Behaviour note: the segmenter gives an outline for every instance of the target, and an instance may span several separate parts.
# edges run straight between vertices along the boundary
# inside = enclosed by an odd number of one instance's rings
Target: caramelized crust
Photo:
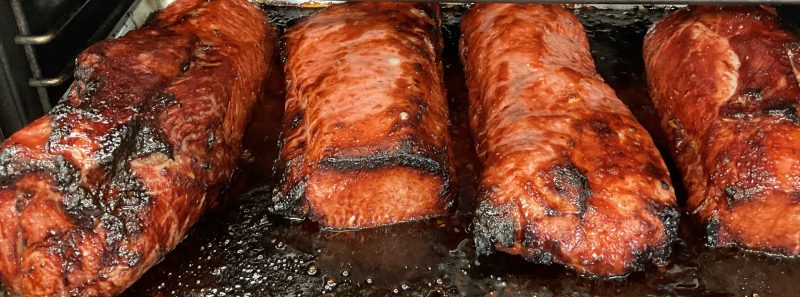
[[[481,253],[488,254],[494,248],[512,254],[518,254],[535,263],[560,263],[585,275],[605,277],[624,275],[650,262],[662,263],[670,256],[670,243],[675,239],[678,214],[668,171],[650,136],[595,71],[586,36],[578,19],[562,6],[545,5],[480,4],[472,6],[462,21],[461,50],[469,92],[471,125],[476,141],[477,153],[484,166],[474,227],[476,245]]]
[[[115,40],[103,41],[88,48],[78,57],[74,83],[66,101],[62,102],[48,115],[39,119],[13,135],[0,148],[0,278],[11,290],[26,296],[104,296],[119,294],[179,243],[190,227],[208,207],[216,202],[219,192],[232,174],[250,112],[267,74],[275,36],[260,9],[244,0],[179,0],[158,14],[149,25]]]
[[[659,21],[646,36],[644,53],[651,94],[663,127],[669,137],[671,148],[689,192],[688,207],[697,222],[706,226],[708,242],[714,246],[737,245],[747,249],[786,255],[800,255],[800,118],[797,110],[800,103],[800,40],[798,36],[782,29],[773,11],[769,8],[754,6],[728,6],[724,7],[693,7],[682,9]]]
[[[286,62],[285,69],[288,85],[284,124],[284,137],[279,162],[283,177],[281,186],[276,190],[274,211],[296,217],[309,217],[329,228],[363,228],[396,223],[446,214],[452,202],[453,161],[449,145],[447,104],[442,78],[440,20],[439,7],[435,5],[385,2],[367,2],[334,5],[294,25],[285,35]]]

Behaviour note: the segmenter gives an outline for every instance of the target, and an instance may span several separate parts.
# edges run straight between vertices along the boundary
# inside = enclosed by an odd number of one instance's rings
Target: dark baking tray
[[[475,185],[480,168],[472,149],[472,140],[467,125],[467,106],[463,72],[458,57],[459,20],[464,8],[456,5],[445,10],[443,31],[446,42],[443,57],[451,111],[451,131],[459,166],[459,199],[454,215],[428,221],[404,224],[354,232],[327,232],[308,222],[291,222],[269,214],[271,188],[276,182],[273,171],[281,125],[284,80],[279,56],[275,60],[268,89],[259,105],[246,137],[246,152],[227,192],[229,206],[205,216],[181,244],[122,295],[129,296],[378,296],[394,295],[405,296],[800,296],[800,259],[773,258],[731,249],[711,249],[704,246],[702,236],[684,215],[680,227],[680,235],[671,264],[661,267],[651,266],[624,279],[589,281],[562,267],[530,264],[520,258],[501,254],[476,258],[469,225],[474,205]],[[647,92],[641,56],[642,39],[648,27],[670,8],[638,6],[631,9],[604,9],[582,7],[575,10],[587,29],[598,70],[649,131],[661,148],[665,146]],[[316,9],[307,8],[264,6],[265,11],[281,31],[296,18],[313,13]],[[671,171],[681,204],[687,198],[675,171]]]

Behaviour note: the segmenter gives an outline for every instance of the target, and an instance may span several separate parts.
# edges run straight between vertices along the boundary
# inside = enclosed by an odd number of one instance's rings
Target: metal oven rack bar
[[[19,34],[14,37],[14,43],[23,47],[30,68],[32,77],[28,79],[27,85],[36,89],[43,111],[47,112],[51,107],[51,102],[45,87],[60,86],[71,79],[75,63],[67,63],[56,75],[47,77],[43,72],[34,47],[49,44],[62,37],[70,26],[74,26],[95,7],[104,0],[85,0],[62,16],[46,32],[40,33],[31,32],[31,28],[29,24],[29,16],[25,12],[22,0],[10,0],[10,5]],[[106,37],[106,33],[114,26],[122,13],[130,6],[130,1],[119,1],[117,5],[107,12],[105,19],[97,26],[90,28],[95,33],[87,40],[87,44],[93,43]]]

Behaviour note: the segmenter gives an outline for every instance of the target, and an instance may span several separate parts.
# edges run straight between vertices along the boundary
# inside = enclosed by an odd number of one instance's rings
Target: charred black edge
[[[447,152],[447,148],[438,148],[427,145],[416,140],[408,140],[400,143],[400,148],[392,151],[379,151],[368,156],[356,157],[345,156],[325,157],[319,160],[318,165],[320,169],[328,169],[340,171],[366,171],[397,167],[405,167],[415,169],[432,175],[441,179],[442,183],[438,195],[441,198],[449,197],[452,193],[454,188],[452,172],[450,170],[451,161]]]
[[[516,230],[515,230],[513,213],[517,211],[515,204],[507,203],[503,205],[492,205],[489,201],[485,200],[480,203],[473,220],[474,239],[477,253],[481,255],[490,255],[497,244],[506,247],[514,246]],[[650,263],[658,265],[666,264],[672,254],[672,246],[678,239],[678,226],[680,218],[680,213],[674,205],[662,205],[655,203],[652,210],[664,224],[666,240],[657,246],[649,246],[640,251],[634,251],[633,261],[628,264],[628,272],[620,275],[610,276],[599,276],[585,273],[584,277],[596,279],[605,279],[621,277],[635,271],[641,271]],[[553,243],[546,243],[535,250],[530,250],[534,254],[524,255],[527,261],[538,264],[551,264],[558,261],[556,255],[550,251],[558,251],[558,247],[546,246]],[[525,246],[538,245],[537,243],[530,242],[522,244]],[[532,236],[526,235],[524,240],[531,240]],[[533,232],[526,229],[526,233]]]
[[[92,229],[97,221],[106,231],[106,241],[107,253],[113,256],[104,261],[116,262],[115,258],[125,259],[127,266],[136,266],[140,261],[141,255],[119,248],[119,243],[127,237],[139,234],[144,227],[139,215],[151,204],[152,198],[142,182],[134,177],[130,169],[130,161],[158,152],[163,153],[172,158],[173,149],[158,126],[147,115],[156,112],[163,103],[159,98],[166,96],[174,98],[173,94],[166,94],[152,100],[145,100],[143,105],[133,107],[136,112],[143,112],[128,122],[122,123],[96,139],[101,145],[100,149],[92,153],[108,183],[85,185],[81,180],[81,171],[63,157],[49,153],[51,145],[58,142],[70,133],[72,127],[62,121],[68,117],[75,117],[97,121],[103,120],[99,110],[87,106],[71,107],[68,101],[62,101],[49,112],[51,131],[45,144],[46,160],[29,160],[15,158],[18,147],[12,146],[0,150],[0,186],[9,186],[24,176],[34,172],[41,172],[50,177],[56,189],[63,197],[62,204],[67,215],[82,227],[77,230]],[[68,240],[59,240],[51,246],[51,251],[62,255],[66,266],[72,265],[72,261],[80,261],[65,256],[64,250],[72,248]],[[89,102],[96,94],[93,88],[85,88],[76,94],[82,97],[82,102]],[[116,187],[118,195],[110,199],[101,197],[106,195],[111,187]],[[94,85],[103,81],[93,80],[86,85]],[[83,68],[79,66],[75,73],[84,72]],[[74,88],[80,89],[77,82]]]
[[[524,236],[522,239],[521,245],[526,248],[526,252],[522,256],[528,261],[532,263],[548,265],[555,263],[565,264],[559,260],[564,256],[561,252],[561,247],[559,242],[551,240],[542,240],[535,225],[531,224],[526,224],[524,227]]]
[[[569,199],[577,209],[581,217],[587,209],[587,201],[592,195],[592,191],[590,186],[590,182],[585,172],[569,160],[553,165],[548,171],[551,177],[553,184],[553,188],[558,195]],[[570,190],[575,190],[577,197],[570,197]]]
[[[450,169],[450,160],[447,153],[447,149],[437,149],[425,145],[421,145],[414,141],[403,141],[399,150],[378,152],[371,155],[360,157],[326,157],[318,161],[318,170],[334,170],[342,172],[353,172],[377,170],[396,167],[405,167],[415,169],[440,178],[442,183],[437,196],[446,202],[449,208],[453,202],[448,200],[454,193],[455,186]],[[307,178],[295,179],[291,174],[292,162],[305,162],[301,158],[289,161],[279,160],[273,171],[281,175],[280,186],[274,188],[271,194],[273,204],[269,210],[273,213],[293,219],[303,219],[307,217],[309,208],[306,200]],[[285,139],[281,136],[281,150]]]
[[[786,247],[780,246],[747,246],[739,240],[735,238],[729,241],[721,242],[719,239],[719,233],[722,228],[720,221],[718,218],[713,217],[706,220],[706,246],[710,248],[721,249],[729,249],[755,256],[764,256],[772,258],[800,259],[800,253],[792,253]]]
[[[667,205],[656,209],[655,214],[660,218],[664,225],[667,240],[664,244],[662,255],[656,260],[667,260],[671,256],[673,243],[679,240],[678,231],[681,213],[676,206],[671,205]]]
[[[720,117],[739,120],[745,120],[770,117],[778,120],[787,121],[795,125],[800,125],[800,116],[798,113],[798,104],[791,99],[783,97],[771,98],[762,98],[762,90],[746,90],[742,95],[753,98],[760,102],[759,105],[753,106],[736,101],[731,101],[720,107],[719,111]]]
[[[484,200],[479,203],[473,222],[473,232],[476,248],[476,252],[480,255],[488,255],[493,253],[496,243],[504,247],[510,247],[514,245],[515,241],[516,228],[514,222],[514,213],[517,212],[516,205],[509,203],[497,206],[492,204],[488,200]]]
[[[306,189],[307,185],[305,180],[290,184],[286,188],[278,187],[274,188],[271,195],[272,205],[269,209],[271,213],[283,216],[292,219],[305,219],[307,215],[307,208],[303,206],[306,201]]]
[[[450,173],[441,163],[434,159],[424,155],[418,154],[409,154],[401,152],[393,152],[391,153],[379,153],[368,156],[360,157],[330,157],[324,158],[319,161],[319,168],[330,169],[341,171],[368,171],[401,166],[415,169],[446,178]]]
[[[50,171],[54,168],[52,162],[22,159],[16,156],[19,151],[18,146],[10,146],[5,148],[0,149],[0,187],[5,187],[10,186],[20,178],[26,174],[39,171]]]
[[[716,209],[712,214],[712,216],[706,220],[705,225],[706,223],[706,245],[710,247],[714,247],[719,246],[719,233],[721,225]]]
[[[163,103],[163,97],[175,97],[171,94],[160,94],[145,100],[133,109],[142,112],[129,121],[119,125],[97,138],[102,147],[92,155],[103,168],[103,175],[107,178],[110,185],[118,188],[122,193],[110,205],[97,197],[108,185],[98,185],[99,189],[85,189],[78,177],[80,173],[78,169],[64,161],[55,160],[58,171],[69,171],[74,178],[59,180],[59,190],[63,193],[67,212],[77,221],[90,224],[98,218],[109,222],[113,219],[106,218],[110,213],[123,212],[118,214],[128,218],[124,223],[126,230],[141,230],[141,222],[136,223],[136,210],[142,211],[151,199],[143,184],[134,177],[130,169],[130,161],[158,152],[173,158],[173,148],[166,140],[163,131],[147,116],[157,112]],[[91,118],[102,120],[99,112],[85,107],[72,107],[66,103],[59,105],[51,111],[52,121],[52,130],[47,147],[68,135],[72,127],[62,124],[62,119],[72,116],[85,118],[89,115],[95,115]],[[87,102],[94,94],[81,94],[82,102]],[[132,208],[131,202],[139,206]]]
[[[408,154],[404,153],[386,154],[381,153],[363,157],[334,157],[321,159],[318,164],[319,168],[347,172],[352,172],[376,170],[398,167],[406,167],[416,169],[440,178],[442,183],[437,196],[441,199],[446,200],[454,194],[455,185],[449,169],[449,158],[444,157],[442,161],[420,154]],[[304,219],[307,215],[307,208],[304,204],[306,196],[307,180],[303,180],[291,182],[290,162],[283,162],[279,161],[282,165],[272,170],[282,175],[280,186],[273,189],[271,195],[273,204],[270,209],[272,213],[285,216],[294,219]],[[446,201],[448,209],[452,205],[452,201]]]
[[[673,248],[673,244],[680,239],[678,235],[678,227],[681,213],[675,205],[663,205],[654,201],[651,211],[663,222],[666,239],[660,246],[649,246],[643,251],[636,253],[633,261],[630,266],[632,271],[640,271],[644,269],[647,264],[652,263],[658,265],[667,264],[672,254]]]
[[[664,205],[654,202],[651,211],[660,218],[664,225],[666,240],[657,245],[648,245],[644,249],[632,251],[632,261],[626,264],[625,272],[615,275],[597,275],[589,273],[581,273],[581,276],[588,279],[603,280],[622,278],[634,272],[642,271],[650,264],[663,265],[668,263],[672,253],[672,246],[676,241],[680,240],[678,236],[678,226],[680,217],[680,213],[676,207],[672,205]],[[533,255],[526,256],[526,260],[539,264],[546,264],[559,263],[566,266],[571,266],[561,262],[551,251],[558,251],[558,247],[549,247],[546,242],[543,248],[537,249]],[[524,246],[532,245],[529,243],[523,243]]]
[[[786,247],[780,246],[747,246],[739,240],[734,237],[732,240],[720,241],[720,232],[725,232],[723,229],[721,220],[719,218],[718,211],[714,210],[711,217],[705,221],[706,229],[706,246],[712,248],[730,248],[749,254],[759,256],[763,256],[783,258],[800,258],[800,254],[796,254],[789,251]]]
[[[626,272],[619,275],[601,276],[586,274],[582,276],[594,279],[611,279],[623,277],[633,272],[642,271],[650,264],[660,265],[664,265],[668,263],[673,251],[673,245],[676,241],[680,240],[678,236],[678,226],[680,218],[680,212],[676,206],[672,205],[664,205],[654,201],[651,205],[650,211],[660,218],[664,225],[664,232],[667,240],[655,246],[650,245],[641,250],[632,251],[633,259],[627,266]]]

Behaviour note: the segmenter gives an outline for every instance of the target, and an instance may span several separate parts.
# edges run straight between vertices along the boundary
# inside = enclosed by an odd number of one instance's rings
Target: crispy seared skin
[[[276,36],[258,7],[244,0],[179,0],[158,14],[149,25],[118,39],[98,43],[85,50],[77,59],[76,80],[68,97],[51,112],[10,137],[0,149],[0,275],[4,284],[12,290],[26,296],[75,296],[114,295],[128,287],[177,244],[203,212],[216,202],[219,192],[231,176],[251,109],[265,79]]]
[[[696,222],[706,227],[708,243],[713,246],[737,245],[746,249],[786,255],[800,255],[800,118],[797,110],[800,103],[800,40],[798,36],[782,29],[771,8],[754,6],[746,7],[730,6],[726,7],[693,7],[680,10],[658,22],[646,36],[644,54],[651,95],[663,128],[668,135],[671,147],[689,193],[688,207]]]
[[[484,165],[474,226],[475,241],[480,253],[489,254],[493,248],[512,254],[518,254],[535,263],[560,263],[588,276],[610,277],[623,275],[641,268],[649,262],[662,263],[669,257],[679,215],[668,171],[650,136],[595,71],[586,36],[578,19],[562,6],[540,5],[486,4],[473,6],[463,18],[461,48],[469,92],[471,125],[479,158]]]
[[[440,53],[443,43],[440,32],[440,11],[438,5],[383,2],[365,2],[334,5],[294,25],[285,35],[286,64],[285,71],[288,84],[284,123],[284,136],[278,165],[283,178],[274,196],[276,212],[299,218],[308,217],[329,228],[342,229],[356,229],[396,223],[446,214],[452,203],[454,173],[448,128],[448,112],[442,76]]]

